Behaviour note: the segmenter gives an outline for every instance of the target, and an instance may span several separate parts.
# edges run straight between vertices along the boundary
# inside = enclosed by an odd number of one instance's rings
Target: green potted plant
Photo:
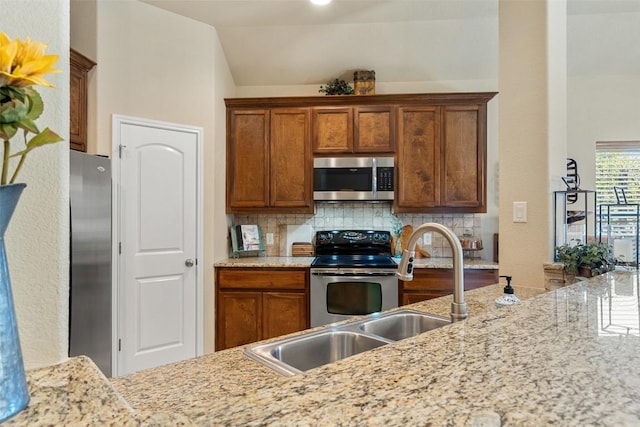
[[[587,277],[595,276],[605,273],[611,269],[613,265],[610,248],[606,243],[600,242],[591,242],[586,244],[582,245],[582,251],[580,255],[580,263],[578,267],[580,275]]]
[[[564,265],[564,269],[567,274],[574,274],[586,277],[590,277],[604,273],[610,270],[613,265],[610,248],[606,243],[593,241],[583,244],[579,242],[573,245],[568,243],[562,245],[555,248],[557,260]]]
[[[319,92],[328,95],[350,95],[354,94],[354,90],[349,83],[343,80],[336,78],[327,82],[325,86],[320,86]]]
[[[576,275],[578,274],[578,267],[580,260],[580,254],[581,250],[579,245],[571,245],[568,243],[563,244],[565,245],[560,246],[556,246],[556,259],[564,265],[564,273]]]

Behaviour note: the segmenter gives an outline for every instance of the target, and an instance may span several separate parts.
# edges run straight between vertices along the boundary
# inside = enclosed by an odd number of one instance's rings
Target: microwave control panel
[[[394,191],[394,187],[393,183],[394,179],[394,167],[377,167],[377,191]]]

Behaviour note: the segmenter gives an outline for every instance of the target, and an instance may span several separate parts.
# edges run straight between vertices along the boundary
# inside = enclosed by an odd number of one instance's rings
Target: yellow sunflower
[[[23,43],[20,39],[11,40],[5,33],[0,32],[0,87],[5,86],[22,87],[34,85],[53,87],[53,85],[42,76],[51,73],[57,73],[61,71],[53,67],[58,59],[58,55],[45,55],[47,44],[37,41],[32,41],[28,36]]]

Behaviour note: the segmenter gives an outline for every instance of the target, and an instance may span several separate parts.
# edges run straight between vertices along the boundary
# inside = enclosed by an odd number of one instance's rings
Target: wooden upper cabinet
[[[283,109],[271,110],[270,172],[270,206],[283,207],[313,208],[312,191],[312,170],[313,166],[309,141],[310,137],[309,110],[304,108],[300,109]]]
[[[356,107],[354,115],[354,152],[359,153],[393,153],[395,148],[395,125],[394,108],[390,106],[370,106],[366,107]]]
[[[398,140],[396,201],[395,210],[400,212],[404,209],[423,208],[429,208],[438,206],[440,199],[440,107],[433,106],[415,107],[399,107],[398,112]]]
[[[324,107],[322,108],[312,108],[313,143],[313,149],[314,153],[349,153],[353,151],[353,109],[349,107],[341,108]]]
[[[481,102],[471,100],[467,103],[435,106],[408,106],[398,108],[398,129],[397,184],[394,211],[398,213],[421,212],[451,212],[482,213],[486,211],[486,98]]]
[[[442,183],[441,205],[454,208],[477,208],[480,213],[486,211],[485,190],[486,138],[481,140],[479,134],[485,134],[484,125],[486,119],[481,119],[481,115],[487,114],[480,105],[464,105],[462,106],[447,106],[443,108],[442,115],[443,130],[442,141],[442,162],[443,167],[441,175]]]
[[[394,108],[390,106],[358,106],[356,107],[321,107],[313,108],[312,118],[313,136],[313,150],[315,154],[349,153],[393,153],[395,144],[395,125]]]
[[[70,49],[70,103],[69,107],[70,119],[70,124],[69,128],[70,136],[70,149],[87,152],[87,102],[88,94],[87,90],[88,78],[88,73],[96,64],[96,63],[73,49]]]
[[[312,173],[313,167],[310,144],[309,108],[280,108],[276,109],[229,109],[227,113],[227,213],[258,212],[313,212],[313,205]]]
[[[267,208],[269,200],[269,131],[270,111],[265,109],[257,110],[232,110],[228,112],[227,121],[227,211],[249,208]]]
[[[396,156],[394,213],[486,213],[487,102],[495,96],[494,92],[451,93],[349,96],[248,98],[225,99],[227,110],[227,213],[313,213],[313,156],[374,156],[378,154],[392,154]]]

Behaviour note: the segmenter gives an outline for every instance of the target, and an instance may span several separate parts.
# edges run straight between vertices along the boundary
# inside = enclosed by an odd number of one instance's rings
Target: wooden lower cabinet
[[[216,350],[220,350],[260,340],[262,334],[259,320],[262,316],[262,292],[244,292],[228,291],[226,292],[218,292],[216,298],[217,302],[216,323]]]
[[[418,268],[414,270],[414,277],[412,281],[405,281],[399,280],[399,300],[402,306],[430,299],[453,294],[453,269],[435,268]],[[499,279],[497,269],[464,269],[465,290],[469,290],[498,283]]]
[[[309,269],[245,268],[223,267],[216,269],[216,350],[221,350],[303,330],[309,328]]]
[[[308,328],[306,316],[307,311],[306,306],[306,295],[302,293],[282,292],[264,292],[262,296],[263,313],[262,318],[262,339],[267,339],[303,330]]]

